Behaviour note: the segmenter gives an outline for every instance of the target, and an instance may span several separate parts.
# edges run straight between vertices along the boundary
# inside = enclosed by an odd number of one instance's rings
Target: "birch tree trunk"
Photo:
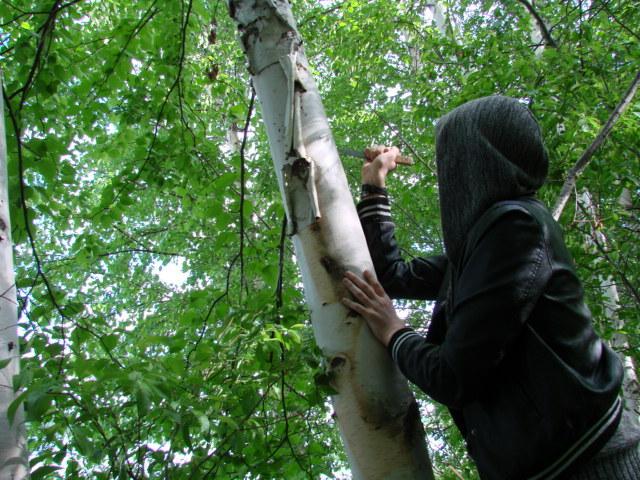
[[[19,354],[17,328],[17,305],[13,264],[8,197],[7,160],[5,137],[4,110],[3,98],[0,96],[0,480],[15,480],[29,478],[29,467],[21,405],[10,422],[8,415],[8,407],[16,396],[13,389],[13,376],[19,373]]]
[[[632,357],[619,353],[624,367],[624,377],[622,387],[622,395],[624,403],[625,414],[623,421],[631,422],[636,429],[640,424],[639,420],[640,408],[640,391],[636,368]],[[579,196],[578,201],[581,208],[581,215],[590,226],[590,234],[585,236],[586,245],[590,248],[608,249],[607,239],[602,232],[593,226],[600,222],[590,191],[584,189]],[[605,298],[604,311],[606,320],[620,332],[626,331],[624,323],[618,316],[619,302],[619,297],[617,285],[611,276],[604,277],[599,274],[598,278]],[[611,345],[616,351],[621,352],[629,349],[630,345],[627,335],[622,333],[616,333],[611,341]]]
[[[345,269],[361,273],[365,269],[373,270],[367,246],[317,89],[309,71],[297,28],[287,0],[231,0],[229,4],[231,16],[236,20],[261,108],[295,250],[302,276],[316,341],[326,357],[332,384],[338,393],[331,398],[354,479],[433,479],[417,404],[405,380],[390,359],[384,348],[372,335],[365,322],[343,307],[339,300],[347,293],[341,282]]]

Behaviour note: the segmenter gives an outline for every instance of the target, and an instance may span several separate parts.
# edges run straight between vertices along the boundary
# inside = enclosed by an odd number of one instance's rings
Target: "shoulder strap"
[[[507,200],[498,202],[493,205],[478,219],[469,232],[464,250],[463,258],[467,257],[467,251],[475,246],[482,236],[489,228],[493,223],[505,214],[512,211],[521,211],[531,215],[529,208],[528,210],[527,200]]]

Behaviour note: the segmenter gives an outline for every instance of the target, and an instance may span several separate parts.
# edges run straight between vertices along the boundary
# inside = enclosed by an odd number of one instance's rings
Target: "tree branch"
[[[38,254],[33,233],[31,229],[28,207],[26,197],[26,185],[24,177],[24,166],[22,137],[22,133],[15,113],[3,85],[2,89],[5,102],[12,124],[16,140],[18,164],[18,175],[20,194],[19,200],[22,212],[25,229],[29,242],[34,260],[36,264],[36,278],[41,277],[49,297],[54,307],[61,317],[62,321],[60,327],[60,331],[63,343],[63,351],[66,344],[66,337],[64,323],[68,318],[58,302],[48,278],[44,272],[41,260]],[[58,376],[61,376],[64,358],[62,354],[58,372]]]
[[[278,270],[278,274],[275,294],[276,300],[276,308],[281,308],[283,304],[283,281],[284,259],[284,250],[286,238],[287,220],[286,214],[284,214],[282,224],[279,245],[278,251],[279,253]]]
[[[31,88],[39,72],[43,62],[43,58],[47,55],[45,51],[50,43],[50,38],[53,32],[57,15],[61,10],[77,3],[82,0],[73,0],[65,4],[61,4],[61,0],[56,0],[48,13],[47,20],[38,28],[39,38],[34,59],[25,84],[19,89],[11,94],[7,99],[11,99],[20,93],[21,95],[18,111],[21,111]]]
[[[89,103],[92,103],[98,95],[99,90],[104,86],[114,72],[116,67],[125,53],[130,43],[154,17],[160,10],[156,8],[154,8],[158,0],[154,0],[147,10],[144,13],[141,18],[128,36],[123,47],[118,53],[114,61],[109,70],[95,89],[94,94]]]
[[[577,178],[585,169],[594,154],[607,137],[620,117],[629,106],[640,84],[640,71],[639,71],[627,90],[622,99],[613,111],[593,142],[585,151],[576,163],[570,170],[564,183],[552,213],[555,220],[558,220],[577,182]]]
[[[305,472],[310,480],[313,478],[311,473],[302,462],[295,450],[290,438],[289,425],[289,417],[286,402],[286,397],[285,390],[286,385],[285,378],[285,370],[283,366],[280,373],[281,379],[281,385],[280,392],[282,409],[285,425],[285,430],[283,434],[283,437],[286,441],[289,447],[291,453],[301,470]],[[281,356],[281,361],[284,365],[285,357],[285,351],[284,346],[280,342]]]
[[[151,141],[147,150],[147,155],[138,170],[132,183],[136,182],[142,174],[151,157],[158,135],[160,129],[160,125],[164,111],[171,95],[178,85],[181,80],[186,52],[186,38],[188,25],[193,5],[193,0],[189,0],[186,16],[181,27],[181,37],[180,56],[178,66],[178,71],[175,79],[164,98],[156,119],[154,127]],[[115,203],[122,194],[126,187],[124,184],[115,194],[111,206]],[[94,215],[95,216],[104,211],[110,209],[110,206],[106,206],[105,208]]]
[[[240,254],[236,254],[230,263],[227,270],[226,279],[225,291],[221,294],[212,302],[204,319],[197,338],[193,346],[187,354],[185,361],[187,371],[190,367],[191,363],[190,357],[197,349],[204,336],[208,326],[209,319],[215,307],[220,301],[228,296],[230,285],[230,278],[233,267]]]
[[[239,151],[240,159],[240,207],[239,212],[240,246],[239,254],[240,262],[240,293],[242,292],[242,288],[246,285],[244,267],[244,235],[245,237],[244,216],[245,190],[246,190],[245,179],[246,168],[245,167],[245,151],[248,134],[248,130],[250,125],[255,99],[256,94],[252,84],[251,85],[251,97],[244,127],[242,143]]]
[[[599,0],[599,2],[602,6],[606,13],[619,25],[628,33],[640,41],[640,35],[635,32],[623,23],[617,17],[609,8],[606,2]]]
[[[534,18],[537,24],[541,34],[544,40],[544,45],[556,48],[557,45],[546,26],[545,22],[533,6],[528,0],[519,0],[519,2],[523,4]]]

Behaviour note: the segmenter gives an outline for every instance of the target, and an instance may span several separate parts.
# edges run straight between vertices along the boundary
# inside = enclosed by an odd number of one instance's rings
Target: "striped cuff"
[[[382,196],[371,196],[373,197],[368,197],[360,201],[357,206],[358,215],[361,221],[366,220],[380,220],[391,221],[390,204],[388,197]]]
[[[388,350],[391,355],[394,362],[398,364],[398,354],[403,343],[408,339],[412,337],[421,337],[421,335],[416,332],[410,327],[405,327],[395,332],[392,336],[387,347]]]
[[[386,188],[375,185],[365,183],[361,185],[361,197],[363,198],[369,195],[381,195],[388,196],[388,192]]]

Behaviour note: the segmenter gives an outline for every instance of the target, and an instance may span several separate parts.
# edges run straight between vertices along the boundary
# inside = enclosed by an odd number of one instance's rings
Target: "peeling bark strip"
[[[397,479],[433,479],[423,431],[416,403],[404,379],[381,344],[375,340],[361,318],[354,316],[339,302],[345,291],[340,282],[345,269],[360,273],[365,269],[373,270],[366,243],[318,91],[309,71],[300,36],[288,2],[284,0],[234,0],[229,2],[230,12],[238,24],[241,42],[247,56],[255,90],[260,102],[273,160],[301,273],[316,340],[325,355],[332,374],[332,385],[338,393],[331,397],[354,479],[378,480]]]
[[[17,326],[17,306],[13,264],[8,196],[7,157],[6,151],[3,96],[0,96],[0,231],[0,292],[0,361],[10,359],[9,364],[0,369],[0,479],[20,480],[29,478],[29,467],[24,428],[22,405],[20,405],[11,422],[7,414],[9,406],[20,392],[16,393],[10,387],[13,383],[13,376],[19,374],[19,358]],[[2,82],[2,76],[0,71],[0,85]]]

